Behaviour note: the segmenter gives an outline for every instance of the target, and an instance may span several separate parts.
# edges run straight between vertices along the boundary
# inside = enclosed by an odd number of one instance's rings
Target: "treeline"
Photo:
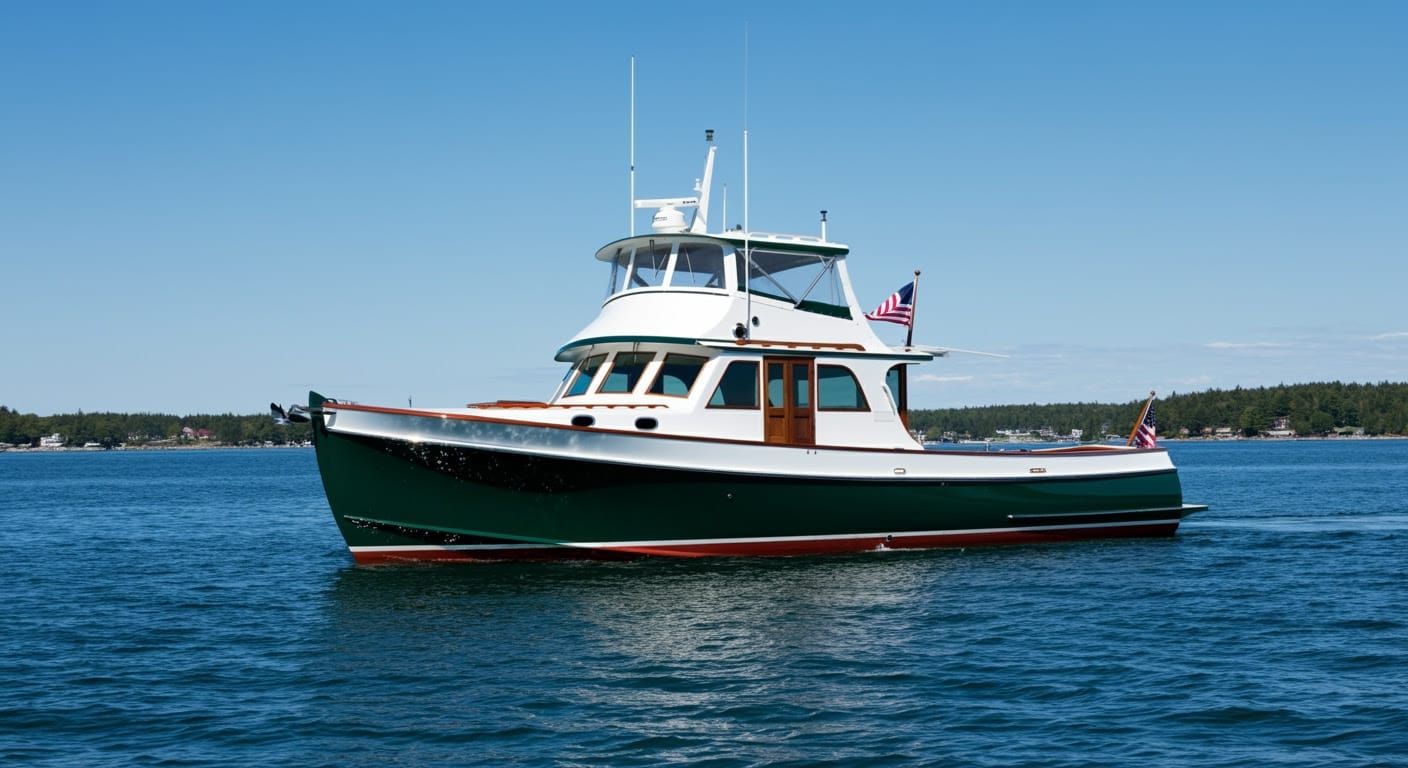
[[[184,416],[148,413],[127,414],[110,412],[64,414],[45,416],[25,414],[0,405],[0,443],[36,446],[41,437],[57,433],[64,437],[68,446],[80,446],[91,441],[110,448],[120,444],[143,445],[167,441],[216,442],[234,445],[258,445],[267,442],[278,444],[298,443],[312,438],[308,424],[276,425],[269,415],[203,414]]]
[[[1155,409],[1159,434],[1173,436],[1185,428],[1192,437],[1225,426],[1249,437],[1273,428],[1279,419],[1287,419],[1287,427],[1302,435],[1322,435],[1341,428],[1362,428],[1367,435],[1408,434],[1408,383],[1350,384],[1335,382],[1214,390],[1189,394],[1174,393],[1156,400]],[[925,430],[932,438],[946,432],[973,438],[993,437],[1000,428],[1034,432],[1047,427],[1060,434],[1069,434],[1074,429],[1082,429],[1084,439],[1097,439],[1108,433],[1127,435],[1142,406],[1143,399],[1116,404],[1086,403],[999,406],[911,411],[910,427]]]

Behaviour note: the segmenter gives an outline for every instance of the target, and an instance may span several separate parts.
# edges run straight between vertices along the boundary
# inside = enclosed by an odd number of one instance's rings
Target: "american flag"
[[[909,326],[913,319],[913,301],[914,283],[910,282],[894,293],[872,312],[866,314],[866,318],[873,321],[884,321]]]
[[[1152,400],[1148,404],[1143,419],[1136,429],[1134,441],[1136,448],[1156,448],[1156,423],[1154,407]]]

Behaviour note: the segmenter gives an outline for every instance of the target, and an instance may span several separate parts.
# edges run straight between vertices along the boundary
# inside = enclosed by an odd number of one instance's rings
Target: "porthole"
[[[590,427],[594,425],[595,421],[593,416],[585,414],[575,415],[571,420],[571,424],[576,427]]]
[[[646,430],[654,430],[658,425],[658,420],[652,417],[643,417],[636,419],[635,424],[637,429]]]

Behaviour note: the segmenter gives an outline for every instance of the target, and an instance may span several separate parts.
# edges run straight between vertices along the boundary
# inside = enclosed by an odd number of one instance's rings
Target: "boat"
[[[1178,473],[1165,450],[1102,445],[1019,451],[926,450],[909,430],[909,370],[952,353],[947,347],[885,344],[868,323],[848,276],[849,245],[828,240],[824,210],[819,235],[771,234],[741,228],[709,230],[709,199],[716,149],[709,131],[703,177],[692,197],[634,200],[636,208],[655,208],[650,231],[609,242],[594,253],[608,282],[600,312],[554,353],[567,373],[547,400],[501,400],[438,408],[375,406],[309,393],[307,406],[273,407],[277,419],[311,421],[317,463],[335,522],[357,563],[605,557],[791,555],[1174,535],[1185,515],[1207,507],[1183,503]]]

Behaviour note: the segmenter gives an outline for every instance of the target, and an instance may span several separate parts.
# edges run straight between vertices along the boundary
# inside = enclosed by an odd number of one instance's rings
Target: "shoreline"
[[[0,448],[0,453],[10,452],[19,453],[91,453],[114,452],[155,451],[197,451],[226,449],[237,450],[312,449],[312,444],[243,445],[218,443],[216,444],[188,445],[154,445],[103,447],[66,446],[60,447],[39,447],[25,446]]]
[[[72,446],[56,447],[35,447],[29,446],[0,448],[0,453],[10,452],[28,454],[160,451],[252,450],[311,449],[313,444],[244,445],[219,443],[213,444],[118,446],[113,448]],[[1275,437],[1193,438],[1160,438],[1159,443],[1216,443],[1239,442],[1352,442],[1398,440],[1408,439],[1408,435],[1378,435],[1374,436],[1321,436]],[[963,443],[969,445],[1018,446],[1026,444],[1048,445],[1049,441],[993,441]],[[942,443],[926,443],[925,446],[950,445]]]

